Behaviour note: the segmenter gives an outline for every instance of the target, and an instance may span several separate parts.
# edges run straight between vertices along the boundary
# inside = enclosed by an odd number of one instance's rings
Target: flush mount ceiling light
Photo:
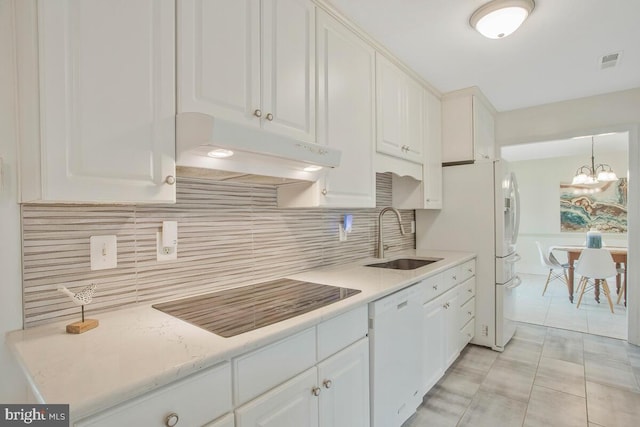
[[[470,19],[470,25],[485,37],[493,39],[497,39],[505,37],[516,31],[534,9],[535,5],[534,0],[492,0],[479,8],[473,13]]]
[[[618,179],[616,175],[612,170],[610,166],[606,164],[595,164],[594,155],[594,136],[591,136],[592,143],[591,146],[591,165],[583,165],[577,170],[572,182],[573,185],[580,184],[585,184],[589,185],[596,184],[600,182],[608,182],[617,181]]]

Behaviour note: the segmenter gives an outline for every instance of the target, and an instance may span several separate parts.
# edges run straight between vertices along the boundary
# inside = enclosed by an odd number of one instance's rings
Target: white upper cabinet
[[[424,117],[426,98],[426,91],[423,87],[381,54],[376,54],[377,110],[377,151],[383,153],[420,164],[423,164],[423,152],[425,133]]]
[[[20,105],[22,202],[175,202],[175,5],[173,0],[81,1],[62,0],[52,1],[41,0],[37,2],[16,2]]]
[[[375,114],[375,51],[359,37],[324,12],[319,11],[317,15],[317,65],[318,73],[317,90],[318,102],[317,143],[341,150],[340,166],[330,170],[316,183],[298,183],[280,186],[278,190],[278,200],[281,207],[329,206],[334,207],[375,207],[375,172],[374,168]]]
[[[315,6],[307,0],[181,0],[178,9],[178,112],[199,112],[250,126],[258,127],[306,142],[315,142]]]
[[[495,160],[495,141],[494,118],[495,110],[477,88],[469,88],[444,95],[442,99],[442,162],[446,164],[467,163]]]
[[[425,140],[425,152],[423,168],[424,202],[423,207],[427,209],[442,209],[442,164],[441,111],[441,103],[439,99],[430,93],[427,93],[427,108],[426,119],[427,127],[426,132],[427,136]]]

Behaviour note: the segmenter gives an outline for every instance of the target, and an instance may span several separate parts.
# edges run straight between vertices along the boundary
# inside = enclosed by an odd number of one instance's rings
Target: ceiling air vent
[[[622,52],[617,52],[615,53],[611,53],[603,56],[599,58],[600,68],[603,69],[613,68],[613,67],[617,66],[622,54]]]

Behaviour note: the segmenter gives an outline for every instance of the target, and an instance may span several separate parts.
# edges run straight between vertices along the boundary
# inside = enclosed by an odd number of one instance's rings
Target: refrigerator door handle
[[[515,276],[515,277],[512,282],[514,283],[505,286],[508,288],[509,289],[514,289],[518,287],[522,284],[522,280],[519,276]]]
[[[505,262],[511,263],[515,263],[521,260],[521,256],[517,253],[516,253],[511,256],[507,257],[505,260]]]
[[[514,211],[515,222],[513,232],[512,238],[512,242],[515,246],[519,234],[520,220],[520,201],[519,188],[515,174],[511,172],[511,181],[513,186],[513,190],[515,197],[515,206],[513,207]]]

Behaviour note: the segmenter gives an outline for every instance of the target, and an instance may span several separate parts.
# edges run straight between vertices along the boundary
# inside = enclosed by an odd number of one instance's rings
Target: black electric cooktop
[[[220,291],[152,305],[152,307],[173,316],[223,337],[230,337],[279,322],[317,309],[357,294],[360,290],[339,287],[289,279],[279,279],[254,285]]]

